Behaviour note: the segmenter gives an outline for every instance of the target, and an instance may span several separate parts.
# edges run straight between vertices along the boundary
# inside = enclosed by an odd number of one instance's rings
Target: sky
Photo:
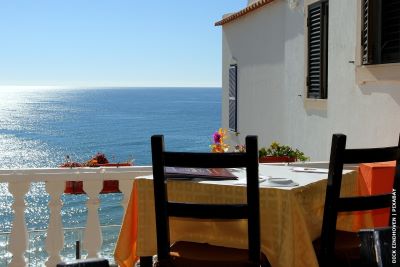
[[[246,7],[246,0],[107,0],[0,0],[0,86],[61,86],[72,87],[119,86],[212,87],[221,87],[222,36],[221,27],[214,26],[215,22],[221,19],[223,14],[234,12]]]

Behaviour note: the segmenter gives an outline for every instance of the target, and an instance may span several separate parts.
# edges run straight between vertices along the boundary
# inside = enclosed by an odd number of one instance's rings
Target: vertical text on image
[[[391,251],[392,257],[392,264],[398,263],[397,262],[397,194],[396,189],[393,189],[392,194],[391,217],[392,218],[391,222],[392,232],[392,240],[391,244],[392,252]]]

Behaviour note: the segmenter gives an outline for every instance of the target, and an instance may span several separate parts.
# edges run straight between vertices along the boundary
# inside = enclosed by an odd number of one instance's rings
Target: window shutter
[[[308,63],[307,84],[308,88],[307,97],[312,98],[327,98],[327,64],[328,24],[328,1],[321,1],[308,6],[308,18],[307,22],[308,30]]]
[[[237,132],[237,65],[230,65],[229,70],[229,130],[236,132]]]
[[[372,31],[372,14],[371,14],[373,9],[372,6],[372,2],[374,1],[368,0],[363,0],[362,7],[362,34],[361,38],[362,50],[362,63],[365,64],[371,64],[373,63],[372,42],[373,38]]]
[[[377,64],[381,63],[381,29],[380,31],[381,25],[380,15],[381,11],[381,0],[363,0],[362,5],[362,34],[361,38],[362,50],[362,64],[366,65],[369,64]]]
[[[389,63],[400,62],[400,0],[382,0],[382,15],[381,20],[382,30],[381,43],[382,63]]]

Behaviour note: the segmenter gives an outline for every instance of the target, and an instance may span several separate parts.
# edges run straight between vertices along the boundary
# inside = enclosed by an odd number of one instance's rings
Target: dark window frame
[[[322,99],[327,99],[328,97],[328,42],[329,20],[329,0],[321,0],[308,6],[307,17],[307,27],[308,31],[307,38],[307,98]]]
[[[238,93],[238,88],[237,77],[238,79],[237,71],[238,67],[237,64],[232,64],[229,66],[229,70],[228,99],[228,126],[229,130],[234,132],[238,132],[238,118],[237,120],[238,114],[237,109],[238,103],[237,99]]]
[[[361,5],[361,64],[366,65],[400,63],[400,3],[396,0],[362,0]]]

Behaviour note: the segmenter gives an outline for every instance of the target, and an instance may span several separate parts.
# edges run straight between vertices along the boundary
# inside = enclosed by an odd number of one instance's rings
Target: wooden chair
[[[399,183],[400,185],[400,138],[398,146],[382,148],[352,149],[346,149],[346,136],[342,134],[334,134],[332,140],[328,179],[321,237],[313,243],[317,253],[320,266],[360,266],[360,241],[356,233],[341,231],[336,230],[337,217],[339,212],[360,211],[377,209],[391,207],[392,203],[392,193],[378,195],[351,197],[340,197],[340,193],[343,167],[344,164],[353,164],[388,161],[396,160],[396,170],[393,188],[400,192]],[[397,197],[397,207],[399,203]],[[353,261],[355,265],[351,265]]]
[[[256,136],[246,136],[246,153],[202,153],[168,152],[164,151],[164,143],[163,136],[157,135],[151,137],[154,185],[157,238],[157,258],[156,266],[162,267],[166,266],[171,267],[215,267],[219,266],[223,267],[260,266],[262,255],[260,251],[260,223],[259,200],[258,161],[258,148]],[[247,175],[247,204],[213,204],[168,202],[166,182],[168,178],[165,172],[165,166],[176,167],[209,168],[229,168],[246,167]],[[248,249],[240,249],[217,246],[204,243],[198,243],[183,241],[178,241],[171,246],[169,232],[169,217],[180,217],[204,219],[248,219]],[[268,266],[266,259],[263,255],[263,265]]]
[[[381,228],[365,229],[361,229],[358,234],[360,238],[361,244],[360,250],[361,260],[362,266],[367,267],[371,267],[394,266],[392,263],[392,241],[394,237],[396,240],[400,240],[400,227],[393,231],[393,227],[379,227]]]

